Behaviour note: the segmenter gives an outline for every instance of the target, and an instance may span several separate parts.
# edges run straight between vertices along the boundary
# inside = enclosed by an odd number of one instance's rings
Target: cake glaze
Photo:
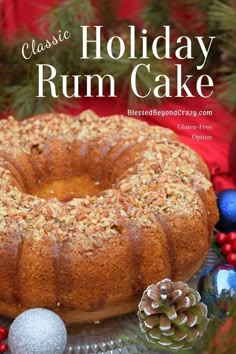
[[[98,320],[136,310],[142,293],[147,286],[164,278],[186,281],[199,269],[209,249],[213,228],[218,218],[215,196],[209,178],[208,168],[200,156],[182,143],[171,130],[157,126],[150,126],[143,122],[121,116],[100,118],[90,111],[85,111],[76,117],[56,113],[40,115],[18,123],[12,118],[0,122],[0,270],[0,314],[14,317],[29,308],[44,307],[55,311],[68,323],[78,323]]]

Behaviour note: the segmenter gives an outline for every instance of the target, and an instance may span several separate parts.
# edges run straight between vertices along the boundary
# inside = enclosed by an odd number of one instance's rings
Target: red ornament
[[[236,232],[231,232],[227,234],[227,242],[232,243],[235,241],[236,241]]]
[[[6,327],[2,326],[0,326],[0,343],[3,339],[4,341],[8,336],[9,331],[8,330]]]
[[[0,353],[3,353],[8,351],[8,345],[5,343],[0,343]]]
[[[226,243],[222,246],[221,250],[222,254],[226,256],[230,253],[231,253],[233,249],[232,248],[232,244],[228,243]]]
[[[227,263],[236,267],[236,231],[232,232],[226,233],[223,232],[219,232],[216,236],[215,239],[216,245],[217,243],[220,249],[221,249],[221,253],[225,256]]]
[[[0,353],[4,353],[4,352],[8,351],[8,345],[5,343],[1,343],[4,340],[8,337],[8,334],[9,332],[7,328],[3,326],[0,326],[0,348]]]
[[[225,233],[221,232],[219,232],[216,236],[216,243],[220,245],[222,245],[226,242],[227,236]]]
[[[230,253],[227,255],[227,263],[231,265],[236,266],[236,253],[234,252]]]
[[[235,240],[232,244],[233,251],[235,251],[236,253],[236,242]]]

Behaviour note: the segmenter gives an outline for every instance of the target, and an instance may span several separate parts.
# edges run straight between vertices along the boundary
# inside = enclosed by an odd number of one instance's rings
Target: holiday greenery
[[[207,64],[206,71],[214,73],[216,78],[218,91],[218,98],[230,109],[234,110],[236,107],[236,46],[235,42],[236,32],[236,0],[179,0],[175,1],[171,7],[169,2],[155,0],[151,0],[143,12],[142,17],[147,27],[157,31],[162,25],[169,24],[175,29],[176,34],[190,37],[193,37],[200,33],[205,36],[216,36],[216,43],[212,48]],[[192,70],[194,71],[199,60],[199,53],[195,50],[193,57],[196,59],[191,62]]]
[[[49,85],[45,87],[45,97],[37,97],[38,63],[53,65],[59,73],[70,77],[74,74],[79,73],[82,81],[86,74],[97,74],[104,75],[108,73],[114,77],[119,85],[119,96],[125,95],[133,105],[138,101],[130,88],[130,74],[135,66],[142,62],[151,66],[150,73],[143,69],[137,77],[137,85],[139,92],[144,93],[155,88],[155,78],[159,75],[167,75],[172,78],[170,83],[173,88],[176,84],[173,73],[174,64],[166,60],[156,60],[151,50],[148,53],[149,59],[141,60],[139,56],[139,31],[137,27],[137,59],[130,59],[128,49],[120,60],[113,60],[106,52],[106,39],[111,36],[119,36],[127,43],[125,48],[129,48],[128,25],[132,25],[131,20],[118,20],[118,9],[120,1],[112,1],[105,0],[98,2],[91,0],[69,0],[61,3],[46,14],[39,23],[41,27],[41,38],[26,36],[20,37],[13,43],[9,43],[0,38],[0,73],[1,77],[0,96],[0,107],[2,114],[7,114],[11,109],[18,119],[55,109],[65,111],[67,105],[75,104],[77,100],[70,100],[62,98],[53,98],[49,93]],[[176,0],[175,3],[157,0],[146,1],[146,6],[140,16],[149,32],[150,41],[155,34],[162,34],[164,25],[170,25],[174,37],[187,36],[191,39],[195,36],[215,36],[216,40],[210,51],[204,69],[206,73],[214,77],[214,81],[219,93],[218,97],[231,109],[236,109],[236,68],[235,64],[236,56],[236,47],[234,39],[236,35],[236,0],[217,1],[213,0],[202,1],[198,0]],[[103,59],[97,60],[79,60],[82,44],[78,34],[80,27],[93,24],[103,25],[101,44],[101,55]],[[70,34],[69,40],[59,42],[45,50],[41,50],[27,60],[22,57],[22,45],[35,39],[36,46],[45,42],[45,38],[55,37],[59,30],[63,33],[67,30]],[[200,74],[195,70],[201,59],[200,47],[194,46],[192,54],[195,60],[186,60],[184,66],[187,73]],[[163,99],[147,97],[144,102],[148,104],[162,103]],[[57,89],[61,92],[62,84],[60,76],[56,76],[54,80]],[[88,47],[88,56],[92,58],[94,54],[94,44]],[[88,32],[88,39],[94,39],[94,32]],[[73,83],[69,80],[69,93],[73,88]],[[185,21],[178,15],[181,11],[185,17]],[[116,48],[114,43],[114,53]],[[119,47],[117,43],[117,52]]]

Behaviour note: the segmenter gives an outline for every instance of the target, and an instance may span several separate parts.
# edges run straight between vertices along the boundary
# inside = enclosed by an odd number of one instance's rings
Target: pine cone
[[[201,297],[199,293],[191,288],[186,284],[182,282],[172,282],[168,279],[164,279],[155,285],[151,285],[146,289],[140,302],[138,315],[140,320],[140,326],[142,331],[150,342],[158,343],[160,345],[166,348],[175,349],[188,349],[192,348],[194,342],[202,336],[206,329],[208,322],[206,305],[200,302]]]

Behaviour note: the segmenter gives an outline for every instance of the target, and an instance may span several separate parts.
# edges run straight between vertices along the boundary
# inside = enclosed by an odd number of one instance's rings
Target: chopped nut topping
[[[1,192],[0,205],[0,240],[4,234],[13,232],[19,237],[33,237],[37,240],[46,236],[62,242],[69,241],[68,245],[73,246],[74,242],[80,243],[80,252],[91,252],[95,246],[104,246],[103,240],[109,241],[127,231],[118,225],[128,224],[142,227],[148,225],[156,226],[157,220],[157,214],[162,213],[169,215],[186,215],[192,217],[203,212],[202,202],[199,196],[199,191],[207,191],[212,185],[203,174],[205,165],[198,155],[180,142],[171,130],[155,126],[150,127],[146,123],[121,116],[116,116],[100,118],[90,111],[86,111],[76,117],[55,113],[41,116],[18,122],[11,117],[7,120],[0,121],[0,188]],[[57,138],[68,144],[67,149],[70,150],[70,143],[80,142],[84,144],[80,154],[86,154],[86,146],[92,146],[96,141],[96,146],[101,148],[106,158],[110,159],[111,168],[119,166],[119,151],[124,151],[125,163],[121,176],[115,179],[112,188],[104,190],[97,196],[78,198],[63,203],[54,198],[48,201],[22,192],[19,188],[22,182],[12,175],[11,169],[5,157],[10,150],[13,155],[15,151],[30,154],[32,147],[37,146],[38,151],[43,150],[47,140]],[[129,153],[130,148],[134,149],[130,157]],[[100,181],[95,181],[94,185],[99,185]],[[55,191],[51,190],[52,196]]]

